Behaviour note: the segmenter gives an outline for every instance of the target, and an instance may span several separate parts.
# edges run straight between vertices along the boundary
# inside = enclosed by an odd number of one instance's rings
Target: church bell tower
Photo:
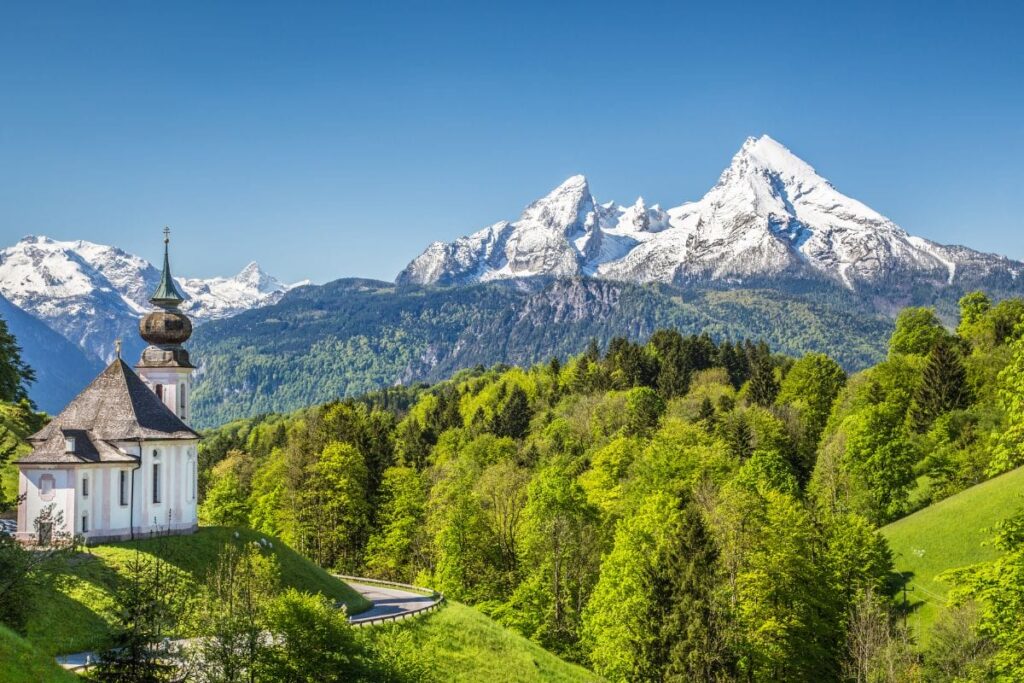
[[[177,288],[171,275],[168,250],[170,230],[165,227],[164,234],[165,253],[161,278],[157,289],[149,300],[156,308],[141,320],[139,326],[141,336],[149,345],[143,352],[136,369],[138,374],[168,408],[186,424],[190,423],[191,377],[195,367],[190,363],[188,351],[181,345],[190,338],[192,331],[191,320],[178,309],[185,300]]]

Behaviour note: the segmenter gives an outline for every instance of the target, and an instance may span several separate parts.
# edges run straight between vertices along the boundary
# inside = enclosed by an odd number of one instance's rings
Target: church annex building
[[[156,309],[140,320],[140,335],[149,344],[133,370],[119,356],[52,421],[29,439],[34,450],[18,462],[20,499],[16,538],[26,543],[46,543],[54,534],[74,534],[89,542],[129,539],[155,533],[191,533],[197,529],[197,448],[200,436],[189,427],[192,364],[182,344],[192,335],[191,320],[178,309],[184,300],[171,278],[165,230],[165,254],[160,284],[150,300]]]

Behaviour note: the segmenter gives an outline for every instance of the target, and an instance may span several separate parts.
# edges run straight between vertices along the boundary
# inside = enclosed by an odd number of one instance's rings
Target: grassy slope
[[[74,560],[69,572],[61,578],[58,591],[36,611],[29,623],[29,639],[41,650],[50,653],[67,653],[101,648],[108,631],[108,621],[112,606],[112,591],[121,577],[120,573],[138,548],[141,552],[162,557],[168,564],[178,569],[191,581],[199,581],[215,563],[221,548],[228,543],[257,541],[265,536],[246,530],[238,530],[239,538],[235,539],[235,530],[210,526],[190,536],[176,536],[97,546],[90,549],[91,557],[83,556]],[[302,590],[319,593],[346,604],[352,614],[364,610],[370,606],[364,598],[344,583],[334,578],[276,539],[270,539],[280,565],[283,584]]]
[[[897,571],[910,573],[912,591],[907,598],[916,608],[909,621],[920,639],[925,640],[944,600],[948,587],[935,578],[944,571],[992,559],[998,552],[986,543],[995,524],[1007,518],[1024,506],[1024,467],[975,486],[884,527],[881,532],[887,538],[894,553]]]
[[[601,680],[594,674],[578,666],[565,662],[535,643],[500,625],[475,609],[450,601],[446,607],[438,612],[409,621],[402,622],[396,627],[409,632],[417,652],[432,664],[440,680],[457,682],[496,681],[576,683]],[[386,632],[379,630],[370,630],[370,634]]]
[[[26,641],[5,627],[0,626],[0,683],[46,683],[71,682],[79,679],[76,676],[65,671],[59,667],[51,656],[40,653]]]

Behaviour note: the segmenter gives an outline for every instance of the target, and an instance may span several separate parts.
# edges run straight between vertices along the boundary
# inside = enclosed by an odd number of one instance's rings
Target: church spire
[[[150,303],[162,308],[177,308],[180,304],[184,302],[184,298],[178,290],[172,278],[170,270],[168,249],[170,229],[166,226],[164,229],[164,241],[165,249],[162,273],[158,287],[150,299]]]

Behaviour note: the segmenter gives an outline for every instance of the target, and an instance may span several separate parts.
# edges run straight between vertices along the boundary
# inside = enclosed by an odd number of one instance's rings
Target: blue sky
[[[573,173],[585,172],[598,199],[631,202],[639,195],[666,206],[700,198],[748,135],[770,134],[807,160],[842,191],[871,205],[915,234],[1023,258],[1024,52],[1019,43],[1024,10],[1012,2],[804,3],[565,2],[459,3],[437,1],[406,3],[116,2],[4,3],[0,8],[0,244],[31,233],[116,244],[153,260],[159,259],[161,226],[173,227],[176,271],[195,276],[233,273],[253,258],[284,279],[366,276],[390,279],[431,240],[452,238],[508,217]]]

